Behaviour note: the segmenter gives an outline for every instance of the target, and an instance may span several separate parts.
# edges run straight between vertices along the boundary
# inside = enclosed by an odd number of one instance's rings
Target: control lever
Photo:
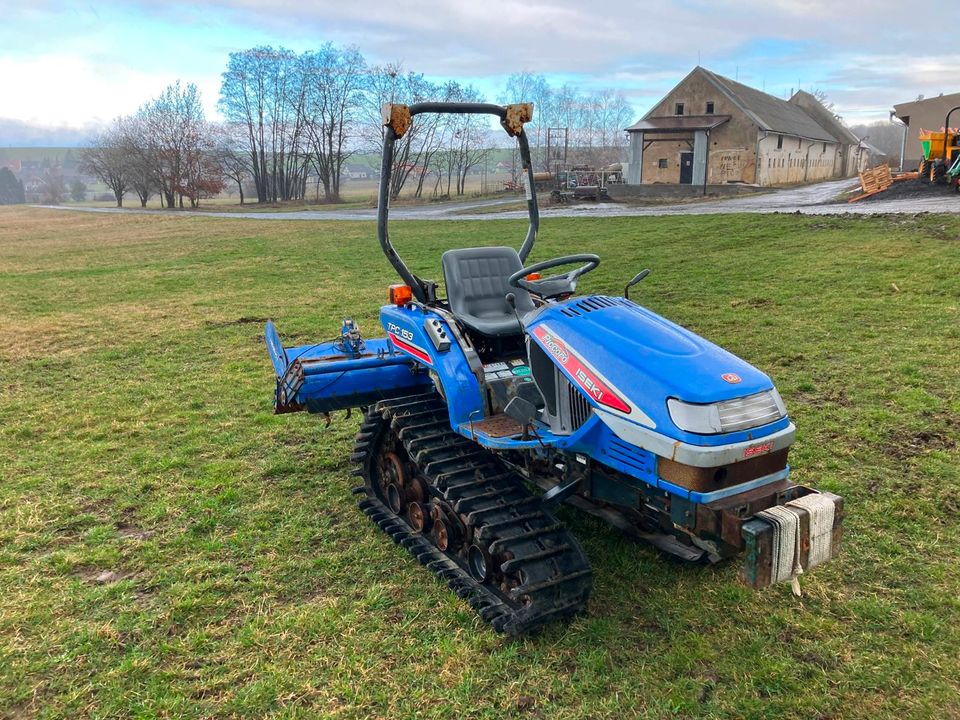
[[[508,292],[505,296],[505,300],[512,310],[517,318],[521,330],[523,330],[523,324],[519,314],[517,310],[516,301],[516,295],[512,292]]]
[[[644,269],[631,279],[626,285],[624,289],[624,297],[629,300],[629,288],[635,285],[644,279],[648,275],[651,273],[650,269]]]

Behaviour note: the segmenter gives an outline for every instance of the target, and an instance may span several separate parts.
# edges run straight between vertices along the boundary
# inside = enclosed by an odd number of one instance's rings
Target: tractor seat
[[[522,334],[522,329],[516,315],[505,299],[506,294],[511,292],[515,295],[517,312],[522,315],[535,309],[527,290],[509,287],[507,280],[514,273],[522,269],[523,265],[516,250],[508,247],[482,247],[446,251],[441,258],[450,309],[459,321],[472,330],[491,337],[502,337]]]

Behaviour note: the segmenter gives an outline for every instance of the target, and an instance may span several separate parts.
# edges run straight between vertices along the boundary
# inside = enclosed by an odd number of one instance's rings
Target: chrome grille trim
[[[557,369],[558,389],[566,395],[566,405],[570,415],[563,424],[573,433],[585,423],[592,413],[592,409],[587,399],[579,389],[575,386]]]

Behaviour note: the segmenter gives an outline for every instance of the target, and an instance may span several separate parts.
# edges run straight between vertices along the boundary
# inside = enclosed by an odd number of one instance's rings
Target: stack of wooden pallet
[[[854,202],[879,193],[887,189],[895,182],[917,178],[917,172],[901,173],[893,177],[889,165],[880,165],[872,169],[869,169],[859,173],[862,193],[848,200],[848,202]]]

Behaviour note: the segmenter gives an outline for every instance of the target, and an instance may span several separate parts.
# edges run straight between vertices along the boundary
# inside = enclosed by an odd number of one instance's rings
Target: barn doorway
[[[693,174],[693,152],[680,152],[680,184],[692,184]]]

